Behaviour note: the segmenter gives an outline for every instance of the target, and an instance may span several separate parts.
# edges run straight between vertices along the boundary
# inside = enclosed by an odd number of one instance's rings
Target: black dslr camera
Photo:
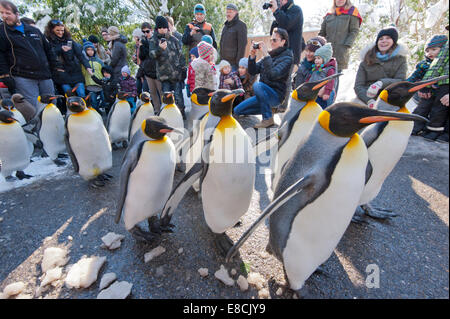
[[[268,3],[264,3],[262,7],[265,11],[266,10],[272,7],[272,4],[267,2]],[[280,0],[277,0],[277,5],[279,9],[281,7],[280,2]]]
[[[260,49],[260,44],[258,43],[253,43],[253,49],[258,50],[256,49]]]

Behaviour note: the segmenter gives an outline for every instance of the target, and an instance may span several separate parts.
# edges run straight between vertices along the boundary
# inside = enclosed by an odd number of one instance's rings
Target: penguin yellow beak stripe
[[[323,81],[313,87],[312,90],[314,91],[322,87],[327,84],[327,83],[335,78],[336,78],[342,75],[342,73],[339,73],[332,75],[327,78]]]
[[[236,98],[236,94],[234,93],[230,94],[229,94],[225,96],[221,99],[222,104],[223,103],[227,102]]]
[[[427,81],[418,82],[417,84],[419,85],[415,86],[408,90],[409,93],[417,92],[419,90],[425,87],[436,83],[442,80],[444,80],[448,78],[450,76],[447,75],[443,76],[431,79]]]

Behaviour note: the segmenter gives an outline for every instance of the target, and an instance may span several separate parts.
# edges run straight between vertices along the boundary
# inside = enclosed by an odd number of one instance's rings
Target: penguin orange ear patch
[[[226,96],[221,99],[221,103],[222,102],[224,103],[229,101],[235,98],[236,96],[237,95],[233,93],[233,94],[226,95]]]
[[[214,92],[212,92],[207,95],[211,97],[212,95],[213,97]]]

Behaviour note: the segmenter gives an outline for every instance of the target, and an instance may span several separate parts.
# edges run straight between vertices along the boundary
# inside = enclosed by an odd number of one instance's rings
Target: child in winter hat
[[[239,89],[237,88],[243,89],[241,81],[237,73],[238,72],[232,72],[232,70],[231,66],[229,62],[225,60],[223,60],[219,63],[218,68],[220,72],[219,85],[219,89],[226,89],[230,90]]]
[[[136,80],[132,77],[131,76],[131,72],[128,66],[126,65],[124,66],[123,66],[121,70],[122,76],[119,82],[121,90],[122,91],[129,93],[129,98],[128,96],[127,100],[130,104],[132,113],[135,110],[136,106],[135,99],[137,95],[137,91]]]
[[[194,59],[191,64],[193,69],[195,72],[195,88],[206,88],[212,90],[217,90],[218,82],[216,77],[217,73],[214,63],[214,50],[213,46],[206,42],[202,41],[197,45],[198,51],[198,58]]]
[[[319,81],[336,73],[337,66],[336,61],[332,56],[333,55],[333,51],[331,43],[327,43],[319,48],[315,51],[314,63],[312,67],[312,72],[311,77],[307,78],[307,82],[312,82]],[[328,106],[333,102],[335,94],[335,80],[332,80],[322,87],[318,94],[316,101],[322,108],[326,108]]]
[[[322,67],[329,62],[332,57],[333,53],[333,51],[331,43],[326,43],[326,44],[319,48],[315,51],[315,63],[313,67],[319,68],[320,66]]]

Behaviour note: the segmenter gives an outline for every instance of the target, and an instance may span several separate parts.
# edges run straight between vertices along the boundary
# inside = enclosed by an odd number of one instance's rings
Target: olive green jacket
[[[349,50],[353,44],[358,34],[360,26],[359,20],[356,16],[346,15],[327,15],[322,22],[321,28],[319,35],[324,37],[332,44],[333,50],[333,57],[335,57],[337,61],[339,70],[345,69],[348,67],[349,57]]]
[[[399,51],[395,56],[384,62],[377,59],[377,60],[374,64],[369,66],[364,60],[366,53],[375,45],[371,43],[371,45],[362,50],[360,56],[360,61],[362,61],[359,66],[355,81],[354,88],[356,94],[359,99],[366,103],[371,99],[367,97],[367,90],[371,84],[380,81],[383,83],[382,89],[393,83],[404,80],[406,79],[408,70],[407,61],[408,50],[405,45],[399,44]],[[378,94],[382,92],[379,90]]]

